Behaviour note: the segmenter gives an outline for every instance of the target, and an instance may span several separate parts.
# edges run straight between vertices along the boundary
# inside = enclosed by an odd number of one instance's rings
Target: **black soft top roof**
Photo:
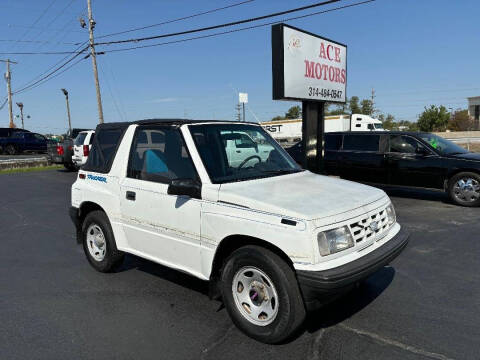
[[[121,128],[125,129],[133,124],[144,125],[176,125],[178,126],[188,124],[211,123],[211,122],[222,123],[240,123],[236,121],[222,120],[204,120],[182,119],[158,118],[154,118],[152,119],[148,119],[140,120],[129,122],[118,122],[106,123],[97,125],[97,131],[101,129]],[[250,122],[240,122],[243,124],[250,124],[259,125],[258,123]]]

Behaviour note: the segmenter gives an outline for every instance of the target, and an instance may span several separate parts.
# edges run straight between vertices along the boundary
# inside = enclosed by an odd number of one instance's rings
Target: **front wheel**
[[[458,205],[470,207],[475,207],[480,206],[480,177],[478,174],[470,172],[462,172],[452,177],[449,182],[448,192],[450,197],[452,201]]]
[[[82,225],[82,241],[85,254],[89,262],[97,271],[104,272],[110,272],[116,269],[123,261],[124,253],[117,249],[112,229],[107,216],[103,211],[93,211],[88,213]]]
[[[301,326],[305,317],[305,309],[296,278],[293,271],[287,263],[277,255],[269,250],[258,246],[245,246],[233,252],[226,262],[221,277],[222,296],[226,308],[235,325],[248,336],[265,343],[279,343],[291,337]]]

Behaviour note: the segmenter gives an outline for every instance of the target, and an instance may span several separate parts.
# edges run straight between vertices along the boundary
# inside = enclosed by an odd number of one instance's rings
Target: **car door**
[[[391,134],[389,137],[389,149],[386,155],[389,183],[393,185],[414,186],[418,187],[443,188],[443,178],[444,166],[442,158],[414,137],[410,135],[400,134]]]
[[[164,264],[168,266],[192,272],[200,272],[200,222],[201,200],[195,199],[185,196],[168,195],[167,190],[171,180],[179,178],[198,178],[197,174],[179,129],[166,126],[139,126],[136,130],[129,157],[127,176],[121,183],[121,215],[124,231],[129,245],[134,253]]]
[[[365,133],[361,134],[347,133],[343,137],[343,144],[342,149],[338,155],[339,166],[338,169],[341,177],[357,181],[377,183],[385,183],[387,179],[387,172],[385,166],[385,162],[383,146],[384,140],[384,135]]]

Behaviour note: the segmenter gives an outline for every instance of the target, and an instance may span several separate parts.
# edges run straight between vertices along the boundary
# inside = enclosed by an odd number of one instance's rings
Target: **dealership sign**
[[[272,25],[272,61],[273,83],[273,99],[324,101],[342,103],[346,102],[347,66],[347,46],[284,24]]]

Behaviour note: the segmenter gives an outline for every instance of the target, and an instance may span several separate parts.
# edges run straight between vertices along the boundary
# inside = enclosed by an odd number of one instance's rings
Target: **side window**
[[[419,152],[418,149],[425,148],[418,141],[413,138],[409,136],[399,135],[390,135],[390,152],[401,153],[415,154]]]
[[[41,141],[45,141],[45,139],[42,135],[38,134],[34,134],[34,136],[37,140]]]
[[[127,175],[129,177],[137,179],[168,184],[174,179],[183,179],[185,178],[194,179],[198,178],[196,171],[180,132],[178,129],[165,127],[139,127],[136,132],[131,149]]]
[[[375,130],[375,128],[373,124],[368,124],[368,129],[371,130]]]
[[[340,149],[342,144],[342,135],[337,134],[333,135],[325,134],[325,150],[327,150],[336,151]]]
[[[368,151],[375,152],[379,151],[380,135],[344,135],[343,146],[343,150],[360,151]]]

